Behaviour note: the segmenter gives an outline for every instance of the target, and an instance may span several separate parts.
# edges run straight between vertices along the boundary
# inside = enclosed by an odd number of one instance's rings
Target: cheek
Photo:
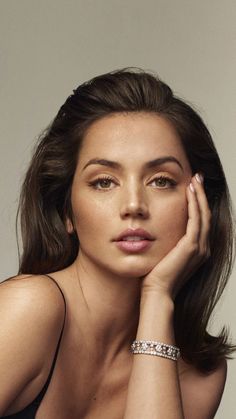
[[[108,206],[105,207],[98,203],[94,204],[90,199],[88,200],[83,197],[78,197],[75,199],[72,198],[72,206],[74,217],[74,221],[76,228],[77,233],[80,241],[85,239],[85,240],[90,238],[95,235],[100,234],[100,236],[106,225]]]
[[[171,246],[175,245],[181,237],[185,234],[188,218],[188,210],[186,198],[179,200],[179,202],[176,202],[169,205],[162,211],[162,216],[159,221],[159,230],[158,234],[161,239],[165,239],[167,244]]]
[[[169,236],[173,238],[177,241],[178,240],[185,234],[188,218],[187,208],[186,207],[182,207],[182,208],[177,209],[174,216],[171,221],[169,227]]]

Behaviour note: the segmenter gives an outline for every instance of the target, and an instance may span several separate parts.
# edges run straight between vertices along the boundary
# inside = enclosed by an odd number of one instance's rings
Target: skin
[[[225,364],[207,377],[179,359],[177,363],[158,357],[143,355],[134,356],[127,350],[134,339],[150,339],[175,344],[173,328],[174,298],[191,273],[209,256],[208,236],[210,224],[210,213],[201,179],[193,174],[180,140],[171,124],[159,116],[148,113],[110,115],[92,124],[84,137],[72,186],[72,201],[73,220],[67,220],[68,233],[76,228],[80,243],[78,256],[72,265],[62,271],[51,273],[62,288],[67,300],[67,320],[53,381],[39,409],[39,414],[43,417],[51,415],[66,415],[70,410],[70,417],[84,417],[86,411],[93,417],[110,418],[110,411],[114,412],[114,417],[128,419],[141,416],[147,419],[161,418],[176,419],[213,419],[223,391],[226,372]],[[114,241],[126,228],[143,228],[154,237],[150,248],[144,251],[130,254],[119,249]],[[30,393],[23,393],[14,402],[7,413],[16,412],[36,395],[47,377],[51,361],[49,356],[47,363],[43,362],[43,370],[29,389]],[[169,161],[148,169],[144,167],[149,161],[166,156],[174,157],[179,163]],[[120,168],[88,163],[95,158],[110,160],[120,164]],[[50,343],[52,354],[55,349],[55,342],[46,336],[43,348]],[[58,329],[53,326],[52,330],[61,330],[61,314],[64,310],[59,306]],[[45,307],[50,310],[59,303],[49,300]],[[37,345],[31,359],[36,358]],[[110,180],[97,179],[108,176]],[[44,360],[44,351],[39,352]],[[44,300],[46,293],[42,290]],[[50,326],[48,332],[51,337]]]
[[[204,190],[201,177],[193,175],[186,155],[176,131],[169,122],[159,116],[149,113],[110,115],[92,124],[87,132],[81,149],[72,187],[72,197],[73,223],[80,241],[80,248],[78,256],[73,266],[81,288],[86,308],[84,314],[84,331],[91,346],[96,345],[97,365],[106,365],[104,377],[112,365],[119,369],[121,355],[124,354],[128,366],[127,349],[133,339],[153,339],[174,344],[173,313],[175,296],[193,271],[209,256],[208,236],[211,216]],[[144,355],[140,355],[134,359],[130,377],[124,419],[131,419],[140,413],[148,419],[164,414],[169,418],[193,417],[190,409],[185,407],[188,403],[188,388],[193,388],[197,375],[180,383],[175,365],[163,363],[163,359],[143,359]],[[126,228],[145,228],[154,238],[152,245],[148,250],[131,254],[118,249],[114,241]],[[209,418],[219,401],[218,397],[212,405],[207,399],[201,415]],[[147,169],[147,162],[169,156],[179,162],[169,161],[157,166]],[[119,163],[119,168],[90,163],[94,159],[104,159]],[[186,366],[178,362],[179,374]],[[68,219],[68,231],[72,230],[72,224]],[[203,401],[206,395],[198,395]],[[167,396],[162,398],[163,390]],[[157,377],[162,377],[162,384]]]
[[[191,170],[183,149],[177,136],[171,126],[163,119],[150,115],[118,115],[107,117],[93,124],[86,135],[80,156],[72,188],[72,206],[75,219],[75,223],[81,246],[78,260],[79,264],[86,260],[87,264],[94,265],[108,274],[122,279],[135,278],[146,275],[171,249],[185,233],[187,218],[187,204],[185,191],[191,177]],[[143,227],[155,237],[155,241],[149,251],[141,254],[128,255],[119,250],[112,242],[120,233],[128,227],[133,228]],[[161,156],[174,156],[181,162],[184,171],[173,161],[145,171],[142,166],[147,162]],[[86,163],[93,157],[98,157],[118,162],[122,165],[122,169],[118,170],[98,165],[90,165],[83,169]],[[167,180],[165,186],[156,186],[154,180],[157,175],[170,177],[178,183],[177,187],[171,188]],[[91,187],[87,184],[102,176],[110,176],[112,180]]]
[[[73,222],[80,240],[80,248],[78,256],[72,267],[74,276],[78,278],[87,312],[91,322],[90,336],[101,341],[103,357],[105,352],[110,360],[122,347],[126,349],[131,337],[135,338],[138,323],[140,294],[150,290],[165,290],[170,296],[174,297],[174,287],[171,281],[179,285],[175,289],[182,287],[183,280],[177,275],[167,274],[164,261],[166,255],[173,258],[166,264],[168,268],[174,262],[173,270],[176,274],[176,264],[181,255],[181,261],[178,267],[179,274],[185,269],[193,254],[187,250],[185,260],[183,260],[181,247],[175,255],[168,254],[185,235],[189,214],[189,197],[193,196],[190,207],[195,214],[197,224],[195,230],[199,230],[197,197],[187,188],[193,176],[189,163],[179,138],[171,124],[161,117],[148,113],[135,114],[117,114],[108,116],[93,123],[88,130],[84,139],[72,187],[72,206],[74,217]],[[146,251],[135,254],[129,254],[119,250],[113,240],[125,229],[142,227],[154,236],[151,248]],[[173,156],[178,160],[182,168],[176,162],[168,162],[150,169],[144,169],[144,165],[155,158],[159,158],[165,156]],[[85,168],[89,161],[95,158],[105,159],[121,163],[121,169],[116,169],[98,164],[90,164]],[[197,188],[201,190],[201,204],[206,207],[202,211],[209,212],[203,189],[199,183],[193,180]],[[159,184],[161,176],[173,179],[177,185],[173,186],[167,180]],[[106,182],[97,179],[108,176],[112,179]],[[199,259],[193,261],[191,268],[199,263]],[[68,230],[72,231],[72,225],[68,220]],[[184,246],[188,248],[189,242],[185,240]]]

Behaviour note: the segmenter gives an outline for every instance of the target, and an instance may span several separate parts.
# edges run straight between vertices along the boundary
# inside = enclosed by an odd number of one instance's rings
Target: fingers
[[[191,178],[191,183],[187,188],[188,214],[188,220],[186,228],[186,232],[178,242],[176,246],[162,259],[144,279],[142,289],[149,286],[149,289],[161,289],[168,293],[174,300],[180,289],[205,260],[209,255],[209,244],[210,216],[210,212],[202,181],[195,176]]]
[[[207,198],[204,190],[203,183],[203,178],[197,173],[192,179],[192,185],[194,189],[193,193],[190,186],[189,201],[189,216],[192,223],[190,221],[190,233],[194,241],[197,240],[198,244],[198,252],[200,259],[210,257],[209,238],[210,225],[211,217],[211,213],[208,204]]]
[[[188,221],[186,230],[186,234],[189,238],[191,243],[189,244],[193,246],[193,253],[194,251],[199,249],[195,249],[195,246],[199,247],[198,246],[199,241],[201,226],[201,214],[199,210],[197,198],[195,188],[192,182],[191,182],[187,189],[188,209]]]

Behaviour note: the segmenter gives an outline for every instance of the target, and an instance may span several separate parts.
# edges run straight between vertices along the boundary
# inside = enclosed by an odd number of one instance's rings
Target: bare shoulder
[[[214,416],[219,406],[224,389],[227,373],[227,364],[226,360],[222,360],[221,362],[215,370],[208,373],[202,373],[194,367],[183,363],[182,362],[180,376],[180,384],[185,417],[189,419],[212,419]]]
[[[49,278],[43,275],[18,275],[0,283],[0,302],[1,324],[3,324],[3,318],[10,322],[13,317],[14,319],[14,323],[23,318],[25,322],[29,325],[35,321],[47,324],[51,322],[53,323],[61,320],[64,315],[64,304],[62,296],[56,284]]]
[[[30,318],[40,322],[53,322],[59,320],[63,317],[64,303],[60,291],[54,282],[44,275],[21,275],[8,279],[10,280],[3,281],[0,285],[0,307],[1,319],[3,319],[5,313],[9,320],[14,316],[15,321],[26,315],[25,321]]]
[[[64,302],[61,294],[55,283],[50,279],[43,275],[23,275],[14,277],[9,280],[5,281],[0,284],[0,300],[1,338],[6,328],[15,332],[11,335],[9,334],[14,340],[17,336],[19,330],[21,335],[27,337],[32,332],[32,336],[36,335],[35,330],[38,336],[55,329],[59,324],[61,327],[64,316]]]
[[[21,392],[28,382],[38,376],[44,369],[49,367],[52,359],[62,326],[64,317],[64,302],[61,294],[57,286],[48,277],[37,275],[22,275],[2,282],[0,285],[0,317],[1,321],[0,334],[0,385],[1,389],[0,404],[0,415]]]

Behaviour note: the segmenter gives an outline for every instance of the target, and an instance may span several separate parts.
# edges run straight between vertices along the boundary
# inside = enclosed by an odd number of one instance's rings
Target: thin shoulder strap
[[[63,327],[64,327],[65,320],[66,316],[66,300],[64,294],[62,290],[55,279],[49,275],[48,274],[44,274],[44,276],[47,276],[49,278],[55,283],[59,290],[63,298],[64,302],[65,309],[65,313]]]
[[[36,413],[45,394],[50,383],[52,377],[56,362],[59,350],[62,337],[65,323],[66,315],[66,300],[62,290],[61,289],[57,282],[50,275],[44,274],[44,276],[46,276],[52,280],[56,285],[59,289],[63,298],[64,302],[65,310],[64,320],[62,328],[60,335],[55,352],[53,360],[48,377],[43,387],[40,392],[32,402],[23,409],[23,410],[12,415],[6,416],[7,419],[25,418],[31,418],[35,417]],[[12,278],[8,278],[7,280],[11,279]]]
[[[58,342],[54,356],[50,371],[47,380],[42,389],[38,395],[35,399],[32,404],[37,409],[39,406],[46,392],[52,377],[56,362],[59,350],[64,328],[66,317],[66,301],[63,292],[57,282],[50,275],[44,274],[46,276],[52,280],[56,284],[60,291],[64,301],[65,308],[65,312],[63,324],[62,328]]]

